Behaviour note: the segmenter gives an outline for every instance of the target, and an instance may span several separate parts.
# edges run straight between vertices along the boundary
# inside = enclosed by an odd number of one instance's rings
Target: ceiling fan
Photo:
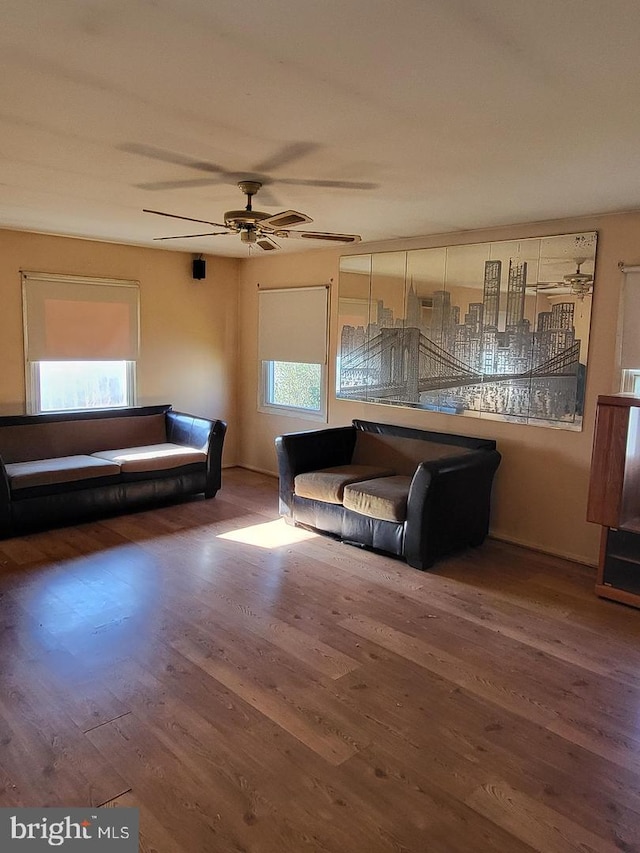
[[[353,243],[361,241],[361,237],[357,235],[326,232],[290,230],[292,226],[314,221],[305,214],[292,210],[285,210],[273,215],[252,209],[252,198],[260,189],[263,183],[253,180],[240,180],[237,185],[247,197],[247,203],[244,209],[225,211],[222,223],[181,216],[156,210],[144,209],[143,212],[192,222],[198,222],[227,230],[221,231],[153,238],[157,241],[208,236],[219,236],[231,234],[240,234],[241,241],[250,245],[256,245],[265,251],[276,250],[281,247],[273,238],[292,238],[322,240],[343,243]]]
[[[261,182],[263,188],[262,193],[265,203],[277,204],[269,189],[269,185],[276,184],[299,186],[315,186],[331,189],[368,190],[377,189],[377,184],[369,182],[307,178],[290,178],[269,174],[318,150],[321,146],[317,143],[300,141],[288,143],[261,161],[240,172],[234,171],[214,162],[202,160],[147,144],[128,142],[117,147],[121,151],[203,173],[207,176],[191,179],[166,180],[140,183],[135,186],[146,191],[163,191],[184,188],[200,187],[249,179]]]
[[[587,295],[592,292],[594,280],[594,276],[581,271],[581,267],[585,262],[587,258],[575,258],[576,268],[575,272],[564,275],[561,281],[551,282],[541,282],[537,288],[537,293],[552,293],[553,291],[570,294],[582,299]]]

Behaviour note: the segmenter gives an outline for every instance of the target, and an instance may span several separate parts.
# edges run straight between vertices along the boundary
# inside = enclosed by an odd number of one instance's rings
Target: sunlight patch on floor
[[[225,533],[219,534],[218,538],[255,546],[267,549],[271,549],[289,545],[317,537],[315,533],[288,525],[281,518],[270,522],[254,525]]]

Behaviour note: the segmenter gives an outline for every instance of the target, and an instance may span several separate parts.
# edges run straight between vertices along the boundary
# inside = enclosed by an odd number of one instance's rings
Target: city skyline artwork
[[[597,232],[584,233],[341,257],[340,266],[336,392],[338,398],[580,431],[582,423]]]

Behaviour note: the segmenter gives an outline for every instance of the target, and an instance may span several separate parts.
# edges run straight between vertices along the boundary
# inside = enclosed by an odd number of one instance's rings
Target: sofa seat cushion
[[[120,474],[120,466],[108,460],[95,458],[87,455],[75,455],[23,462],[9,463],[5,466],[12,491],[34,487],[46,486],[108,476],[115,476]]]
[[[377,477],[387,477],[393,475],[394,471],[387,468],[370,465],[346,465],[327,468],[300,474],[295,477],[294,484],[295,494],[300,497],[336,504],[342,504],[344,490],[346,485],[362,480],[370,480]]]
[[[343,502],[345,508],[381,520],[401,523],[406,520],[407,502],[412,476],[397,475],[381,478],[373,479],[352,483],[345,486]]]
[[[205,463],[207,458],[205,451],[171,443],[163,443],[112,450],[99,451],[92,454],[94,458],[105,460],[117,464],[123,473],[135,473],[150,472],[175,468],[195,463]]]

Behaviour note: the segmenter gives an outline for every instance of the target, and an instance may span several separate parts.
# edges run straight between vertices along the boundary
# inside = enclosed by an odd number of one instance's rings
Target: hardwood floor
[[[141,850],[175,853],[486,853],[640,851],[640,611],[594,597],[595,570],[493,541],[421,573],[397,561],[289,527],[277,518],[276,481],[257,474],[232,468],[215,500],[202,500],[0,542],[0,806],[104,805],[140,808]]]

